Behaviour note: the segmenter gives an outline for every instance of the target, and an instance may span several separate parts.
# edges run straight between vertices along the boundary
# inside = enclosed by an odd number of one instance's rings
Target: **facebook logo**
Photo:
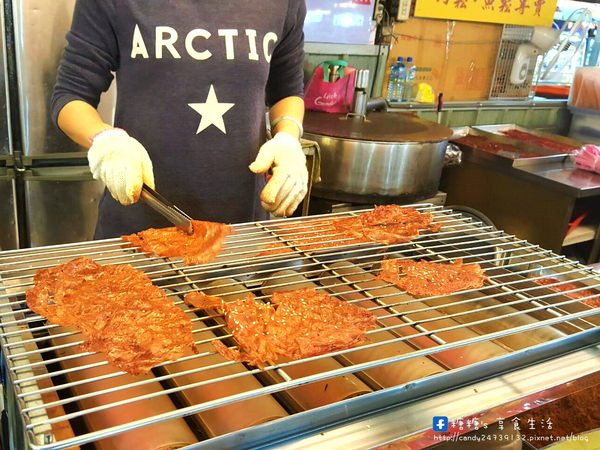
[[[449,426],[448,417],[446,416],[435,416],[433,417],[432,426],[433,430],[437,432],[444,432],[448,431],[448,424]]]

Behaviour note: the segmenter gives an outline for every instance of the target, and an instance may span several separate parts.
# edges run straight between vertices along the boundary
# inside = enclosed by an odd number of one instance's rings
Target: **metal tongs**
[[[193,234],[193,227],[191,217],[167,200],[154,190],[145,184],[142,185],[141,198],[152,208],[167,219],[170,222],[189,235]]]

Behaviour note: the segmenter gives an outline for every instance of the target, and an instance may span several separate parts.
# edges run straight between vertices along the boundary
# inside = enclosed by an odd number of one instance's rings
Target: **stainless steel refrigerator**
[[[102,184],[92,179],[88,169],[85,151],[70,140],[52,124],[50,117],[50,101],[58,67],[66,43],[65,36],[70,26],[75,0],[2,0],[2,75],[1,98],[3,107],[0,125],[0,246],[3,250],[82,241],[92,239],[97,213],[97,205],[103,188]],[[114,89],[104,96],[100,109],[106,121],[112,113],[114,102]]]

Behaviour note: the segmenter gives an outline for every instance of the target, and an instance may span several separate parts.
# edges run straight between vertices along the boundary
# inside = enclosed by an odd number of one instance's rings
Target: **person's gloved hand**
[[[261,203],[263,208],[276,216],[290,216],[295,210],[306,194],[308,187],[308,171],[306,167],[306,158],[299,142],[295,137],[283,131],[276,134],[273,138],[262,145],[255,160],[249,167],[251,171],[258,174],[267,172],[272,166],[272,175],[269,181],[261,193]]]
[[[94,178],[103,181],[113,197],[123,205],[133,204],[138,201],[143,183],[147,184],[150,188],[154,188],[154,179],[152,163],[147,152],[141,143],[128,135],[127,131],[117,128],[113,128],[102,131],[93,138],[88,154],[89,165]]]

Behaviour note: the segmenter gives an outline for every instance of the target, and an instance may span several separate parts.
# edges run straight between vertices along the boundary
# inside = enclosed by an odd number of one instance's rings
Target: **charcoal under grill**
[[[188,267],[179,259],[159,258],[118,239],[0,252],[0,332],[5,400],[14,448],[59,449],[89,444],[99,448],[258,448],[276,445],[297,448],[311,446],[365,448],[410,435],[413,442],[429,443],[432,416],[476,417],[490,421],[509,414],[502,406],[521,398],[542,404],[552,389],[598,369],[600,310],[584,302],[600,300],[600,276],[587,267],[445,208],[421,203],[413,207],[433,214],[434,222],[443,225],[438,233],[425,232],[411,242],[388,246],[376,244],[347,244],[346,239],[322,226],[332,219],[355,215],[362,211],[233,225],[236,233],[227,238],[224,250],[213,263]],[[145,273],[191,318],[198,354],[155,367],[150,375],[133,377],[110,366],[101,355],[80,351],[81,336],[76,331],[52,325],[28,309],[24,298],[36,271],[66,262],[83,255],[103,264],[129,264]],[[253,292],[257,299],[268,301],[271,292],[311,286],[334,297],[368,309],[377,315],[377,327],[369,331],[366,345],[297,361],[287,361],[261,370],[221,358],[210,343],[217,339],[232,347],[236,344],[220,315],[195,311],[183,304],[183,294],[198,290],[232,300]],[[484,287],[445,296],[415,298],[376,277],[384,257],[449,262],[461,257],[465,263],[479,262],[489,278]]]

